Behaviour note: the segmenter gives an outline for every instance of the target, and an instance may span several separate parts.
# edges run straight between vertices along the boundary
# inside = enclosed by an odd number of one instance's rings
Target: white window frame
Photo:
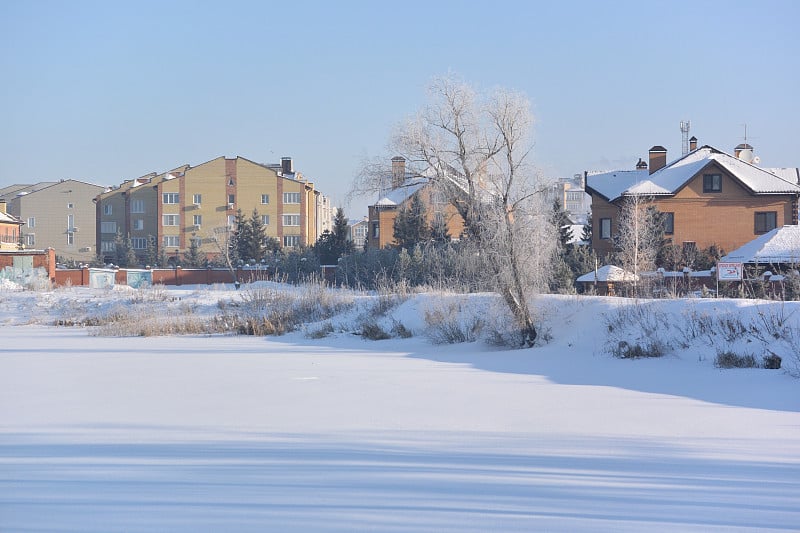
[[[269,203],[269,194],[262,194],[261,197],[261,204],[264,205],[270,204]]]
[[[180,236],[176,235],[163,235],[163,242],[164,248],[179,248],[180,244]]]
[[[35,246],[35,233],[26,233],[25,236],[25,246],[31,247]]]
[[[131,213],[141,214],[145,212],[145,203],[143,199],[131,199]]]
[[[139,250],[145,250],[147,247],[147,237],[131,237],[131,245],[132,249]]]
[[[263,225],[269,225],[270,223],[270,215],[261,215],[261,221]]]
[[[166,205],[169,204],[179,204],[180,197],[178,192],[163,192],[162,195],[162,203]]]
[[[162,225],[166,227],[171,226],[180,226],[180,214],[162,214]]]
[[[101,233],[112,234],[117,234],[117,225],[116,221],[101,221]]]
[[[197,215],[193,215],[193,225],[197,226],[201,226],[202,224],[202,215],[196,214]]]
[[[283,214],[282,217],[283,227],[300,227],[300,214]]]
[[[196,194],[193,194],[193,204],[196,205],[201,205],[202,203],[202,194],[198,193],[194,193]]]
[[[283,204],[301,204],[301,194],[298,192],[283,192]]]
[[[35,222],[36,224],[35,217],[29,217],[27,220],[27,227],[30,228],[35,228]]]
[[[103,215],[108,216],[112,215],[113,213],[113,205],[109,203],[105,203],[104,205],[103,203]]]
[[[300,235],[283,235],[283,247],[300,247]]]
[[[105,253],[114,252],[116,250],[114,241],[101,241],[101,252]]]
[[[141,231],[144,230],[144,219],[134,219],[133,222],[133,230],[137,231]]]

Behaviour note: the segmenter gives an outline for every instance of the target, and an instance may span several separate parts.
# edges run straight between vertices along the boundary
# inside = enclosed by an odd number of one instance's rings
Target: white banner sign
[[[717,277],[719,281],[742,281],[743,263],[725,263],[721,262],[717,264]]]

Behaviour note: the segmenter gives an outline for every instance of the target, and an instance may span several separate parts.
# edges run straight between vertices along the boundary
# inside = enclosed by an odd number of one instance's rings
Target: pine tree
[[[584,225],[582,229],[581,240],[591,245],[592,239],[592,213],[590,212],[587,217],[587,221]]]
[[[431,225],[431,237],[434,242],[438,244],[443,244],[449,242],[451,238],[445,217],[443,213],[435,213]]]
[[[152,235],[148,235],[147,240],[147,246],[144,258],[145,262],[145,266],[155,267],[159,266],[159,260],[157,248],[156,243],[156,238]]]
[[[191,239],[190,247],[185,257],[186,267],[203,268],[207,265],[207,258],[200,251],[199,239]]]
[[[125,242],[125,249],[126,247],[125,255],[125,262],[124,266],[129,267],[134,267],[138,265],[139,261],[134,249],[133,250],[132,241],[130,237],[128,237]]]
[[[394,223],[394,238],[399,248],[412,248],[415,244],[428,241],[431,237],[431,229],[427,222],[427,211],[425,206],[418,194],[414,194],[411,198],[409,204],[400,209]]]
[[[554,226],[559,229],[559,241],[562,247],[562,248],[567,246],[573,238],[571,223],[567,214],[557,198],[554,202],[552,209],[552,219]]]
[[[334,217],[333,232],[333,240],[334,248],[337,254],[337,258],[350,253],[353,251],[353,244],[349,236],[350,232],[350,228],[343,208],[339,207]]]

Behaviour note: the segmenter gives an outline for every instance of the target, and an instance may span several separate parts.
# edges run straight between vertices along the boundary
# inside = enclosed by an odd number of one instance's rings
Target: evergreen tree
[[[134,267],[139,265],[139,261],[134,249],[133,250],[132,241],[130,237],[128,237],[125,242],[125,261],[124,266],[129,268]]]
[[[337,254],[337,258],[350,253],[353,251],[353,244],[350,238],[350,228],[343,208],[339,207],[334,217],[333,232],[334,249]]]
[[[147,245],[144,257],[145,266],[153,267],[160,266],[159,261],[158,253],[156,243],[156,238],[152,235],[148,235],[147,240]]]
[[[434,243],[441,244],[449,242],[451,238],[445,217],[443,213],[435,213],[432,220],[431,229],[431,237]]]
[[[571,222],[566,212],[561,205],[557,198],[554,202],[552,209],[552,219],[554,226],[558,228],[559,232],[559,241],[562,248],[566,247],[573,238],[573,235],[571,226]]]
[[[193,238],[185,258],[186,266],[197,268],[204,268],[207,264],[207,258],[200,251],[200,246],[199,239],[195,239]]]
[[[399,248],[412,248],[415,244],[428,241],[431,237],[431,229],[427,222],[427,210],[418,193],[414,194],[411,198],[407,206],[401,208],[394,222],[394,238]]]
[[[127,255],[127,250],[124,239],[119,231],[117,231],[114,242],[114,256],[113,263],[119,266],[125,266]]]
[[[587,217],[587,222],[583,227],[581,236],[581,240],[591,245],[592,239],[592,213],[590,212]]]

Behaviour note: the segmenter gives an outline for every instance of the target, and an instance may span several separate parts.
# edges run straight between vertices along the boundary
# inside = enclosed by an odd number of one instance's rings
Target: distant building
[[[571,178],[560,178],[547,189],[548,204],[552,204],[556,199],[566,212],[573,223],[580,224],[586,223],[588,215],[591,210],[591,196],[585,191],[584,184],[584,174],[577,174]]]
[[[367,241],[370,248],[381,248],[394,244],[394,222],[400,210],[408,204],[414,195],[418,195],[427,209],[428,223],[432,222],[435,216],[443,217],[451,238],[458,239],[464,231],[464,223],[463,219],[450,200],[445,197],[436,183],[427,176],[406,171],[406,160],[400,156],[392,158],[391,185],[390,189],[382,193],[375,204],[368,206],[368,221],[369,227]]]
[[[104,187],[76,180],[69,179],[56,182],[46,182],[18,189],[8,203],[8,211],[25,223],[21,233],[25,249],[39,249],[54,248],[57,258],[89,263],[95,256],[95,220],[93,199],[104,191]]]
[[[327,200],[322,200],[313,183],[294,170],[292,158],[282,158],[281,164],[260,164],[241,157],[231,158],[220,157],[194,167],[184,165],[162,174],[151,174],[125,182],[118,187],[97,197],[96,202],[97,229],[96,240],[98,248],[106,258],[114,257],[116,234],[130,239],[133,248],[139,257],[146,252],[149,241],[153,241],[156,249],[171,257],[184,255],[195,240],[201,253],[211,258],[219,254],[217,243],[225,240],[234,228],[237,213],[240,209],[244,217],[250,217],[255,210],[261,218],[268,237],[274,237],[286,248],[312,245],[317,241],[319,229],[325,225],[319,221],[319,210],[328,211]]]
[[[612,253],[621,209],[627,196],[639,195],[647,197],[657,209],[666,215],[665,234],[674,244],[701,249],[715,244],[728,252],[780,226],[797,224],[800,171],[796,168],[760,168],[750,145],[740,144],[731,155],[710,146],[697,147],[697,140],[692,137],[689,153],[667,165],[667,150],[661,146],[651,147],[649,155],[649,165],[640,160],[635,169],[609,172],[588,175],[586,187],[592,198],[592,247],[602,256]]]
[[[5,201],[0,198],[0,250],[18,250],[20,246],[19,244],[22,222],[16,217],[7,213],[7,205]]]
[[[369,229],[369,219],[366,217],[361,220],[351,220],[349,224],[350,232],[350,239],[356,249],[363,249],[367,240]]]

